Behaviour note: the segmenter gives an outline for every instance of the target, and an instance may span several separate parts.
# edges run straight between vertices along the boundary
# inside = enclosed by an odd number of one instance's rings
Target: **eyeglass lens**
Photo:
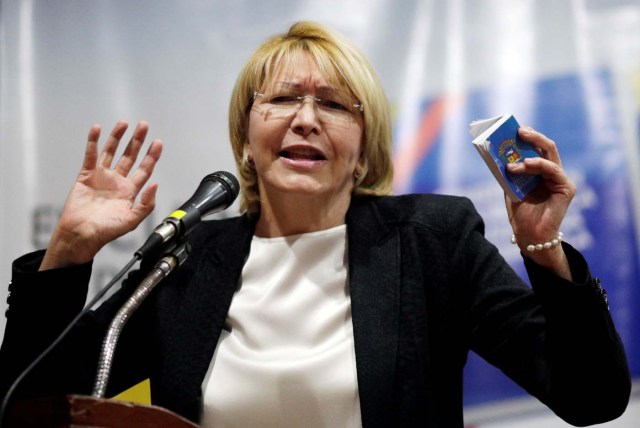
[[[326,124],[334,124],[344,126],[348,126],[362,110],[361,105],[356,103],[348,97],[342,96],[336,93],[326,94],[323,98],[308,94],[302,94],[291,91],[281,91],[270,94],[254,93],[254,105],[265,118],[289,118],[296,114],[303,106],[308,101],[312,103],[319,120]]]

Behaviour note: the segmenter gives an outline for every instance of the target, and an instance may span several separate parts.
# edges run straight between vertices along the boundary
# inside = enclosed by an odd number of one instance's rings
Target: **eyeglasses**
[[[301,108],[307,98],[314,104],[315,110],[319,120],[324,124],[330,124],[345,127],[349,127],[356,117],[363,112],[364,108],[361,103],[356,103],[348,97],[337,94],[320,98],[313,95],[306,95],[289,91],[282,91],[271,94],[264,94],[256,91],[253,95],[254,106],[260,114],[264,115],[266,119],[291,119]]]

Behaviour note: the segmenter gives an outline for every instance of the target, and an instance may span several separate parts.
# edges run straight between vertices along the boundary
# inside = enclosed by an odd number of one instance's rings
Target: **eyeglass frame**
[[[311,99],[314,103],[314,108],[318,108],[323,106],[322,103],[323,99],[314,95],[308,94],[302,95],[298,95],[294,92],[292,96],[295,94],[295,110],[291,109],[293,114],[299,112],[303,105],[305,99]],[[343,111],[355,116],[359,110],[360,113],[364,112],[364,104],[359,102],[349,106],[355,109],[355,111],[353,111],[339,103],[336,103],[346,110],[336,110],[339,114]],[[262,99],[266,99],[267,94],[254,91],[252,98],[252,105],[258,96]],[[266,104],[269,104],[273,106],[272,108],[276,108],[285,110],[291,107],[275,104],[270,101],[262,101]],[[319,109],[319,111],[324,111],[326,110]],[[351,116],[348,120],[352,120]],[[331,116],[335,118],[337,116]]]

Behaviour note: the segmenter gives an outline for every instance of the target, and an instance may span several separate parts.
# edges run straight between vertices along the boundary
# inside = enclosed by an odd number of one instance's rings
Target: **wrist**
[[[559,245],[563,241],[564,237],[564,232],[558,231],[556,235],[548,241],[535,243],[526,243],[523,245],[518,242],[516,238],[515,234],[512,234],[511,241],[512,244],[519,244],[520,248],[524,251],[531,252],[548,250]]]
[[[53,233],[39,269],[41,271],[50,269],[66,267],[75,265],[79,265],[92,261],[97,251],[90,248],[83,244],[83,240],[69,236],[57,230]]]
[[[572,277],[567,257],[561,244],[564,239],[563,233],[558,231],[555,237],[543,242],[520,243],[513,234],[510,242],[519,246],[523,255],[534,261],[535,263],[552,271],[557,275],[571,281]]]

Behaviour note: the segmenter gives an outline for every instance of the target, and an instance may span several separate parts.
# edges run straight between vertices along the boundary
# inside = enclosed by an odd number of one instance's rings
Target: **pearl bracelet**
[[[527,245],[526,250],[530,252],[544,250],[559,245],[563,241],[564,237],[563,233],[559,231],[554,239],[547,241],[543,243],[531,244]],[[511,241],[512,245],[517,243],[516,238],[514,234],[512,234]]]

